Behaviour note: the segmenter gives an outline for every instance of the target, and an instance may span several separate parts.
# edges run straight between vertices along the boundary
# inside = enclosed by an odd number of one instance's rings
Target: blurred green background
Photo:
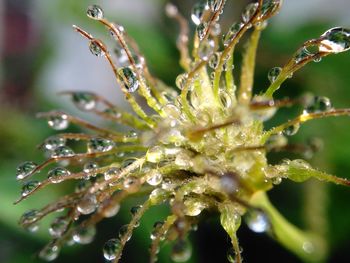
[[[59,108],[64,108],[77,113],[66,100],[55,95],[59,90],[92,90],[126,107],[119,89],[115,86],[111,72],[105,62],[90,55],[86,42],[71,29],[71,24],[77,24],[102,38],[108,38],[108,33],[86,18],[85,11],[88,4],[96,3],[103,6],[108,17],[124,25],[130,35],[136,39],[145,55],[152,72],[167,83],[174,86],[175,78],[181,71],[178,65],[178,53],[176,49],[177,24],[165,17],[163,10],[165,1],[157,0],[104,1],[60,0],[1,0],[0,5],[0,136],[1,145],[0,152],[0,263],[40,262],[35,253],[49,240],[47,226],[43,225],[38,233],[31,234],[18,227],[17,222],[22,213],[31,208],[39,208],[65,191],[65,186],[52,187],[14,207],[13,202],[19,195],[20,186],[15,180],[15,168],[22,161],[43,159],[36,146],[52,133],[44,122],[34,118],[36,112]],[[268,86],[267,73],[271,67],[283,65],[303,41],[317,37],[332,26],[350,26],[348,13],[350,2],[346,0],[329,1],[325,0],[287,0],[279,15],[271,20],[271,25],[263,34],[259,49],[255,87],[260,91]],[[305,227],[309,220],[305,220],[305,196],[316,198],[316,206],[307,208],[307,218],[318,209],[325,209],[328,226],[326,230],[331,248],[329,262],[350,262],[350,211],[349,206],[350,190],[340,186],[320,184],[296,184],[285,181],[273,190],[270,195],[273,202],[285,216],[300,227]],[[278,93],[279,97],[296,97],[306,92],[330,97],[335,107],[350,107],[350,53],[329,56],[321,62],[308,65],[287,82]],[[350,117],[341,117],[308,122],[292,140],[304,142],[311,137],[323,138],[324,148],[310,160],[314,166],[342,177],[350,178]],[[193,258],[188,262],[226,262],[226,252],[230,244],[224,232],[218,225],[218,220],[214,215],[201,223],[199,230],[190,237],[193,242]],[[127,203],[115,219],[109,219],[99,225],[96,242],[83,247],[78,245],[64,249],[56,262],[104,262],[101,251],[104,242],[116,234],[120,226],[129,221],[128,207]],[[239,232],[245,262],[300,262],[267,236],[252,233],[243,226]],[[149,236],[153,222],[164,217],[166,208],[151,209],[127,246],[123,262],[147,262]],[[248,1],[239,0],[228,1],[222,23],[223,29],[227,29],[231,23],[237,20],[243,7]],[[271,124],[279,123],[297,114],[300,108],[281,110]],[[190,16],[191,7],[195,1],[179,0],[175,2],[186,17]],[[166,245],[160,255],[160,262],[169,262],[169,249]],[[277,162],[283,158],[297,158],[298,155],[270,155],[271,161]],[[236,57],[240,60],[241,44]]]

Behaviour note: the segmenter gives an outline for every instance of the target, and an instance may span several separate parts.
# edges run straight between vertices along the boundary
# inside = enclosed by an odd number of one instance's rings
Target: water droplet
[[[193,6],[193,7],[191,15],[191,18],[194,24],[196,24],[198,26],[202,21],[205,13],[208,8],[208,6],[204,3],[199,3],[201,2],[197,3]]]
[[[119,69],[118,70],[118,75],[119,79],[123,84],[125,88],[126,88],[128,92],[135,92],[139,87],[139,82],[135,73],[128,67],[124,67]]]
[[[60,146],[56,148],[53,152],[51,157],[53,158],[68,157],[74,156],[75,153],[74,152],[72,149],[66,146]]]
[[[132,216],[135,216],[142,207],[141,205],[137,206],[133,206],[130,210],[130,214],[131,212]]]
[[[236,23],[232,24],[228,32],[224,35],[223,40],[223,44],[225,47],[229,45],[236,36],[240,30],[241,30],[244,25],[245,24],[238,22],[240,23]]]
[[[88,244],[92,242],[96,233],[96,230],[94,226],[90,226],[88,227],[79,227],[76,229],[75,230],[73,234],[73,239],[76,243],[83,244]]]
[[[77,209],[80,213],[85,215],[90,214],[94,212],[97,206],[97,201],[96,196],[91,194],[92,195],[87,195],[82,198],[79,202],[77,206]]]
[[[77,108],[84,111],[90,111],[96,108],[96,98],[94,94],[89,92],[76,92],[72,94],[72,99]]]
[[[57,244],[56,246],[54,242],[52,242],[48,244],[39,252],[39,257],[44,260],[47,261],[52,261],[56,259],[58,257],[60,248],[59,250],[59,248]]]
[[[33,209],[24,213],[21,217],[19,221],[19,224],[24,225],[32,224],[36,222],[39,218],[41,216],[41,212],[35,209]]]
[[[99,167],[97,163],[93,162],[89,162],[85,164],[84,164],[83,168],[83,172],[89,175],[90,175],[94,174]]]
[[[164,178],[162,183],[161,188],[167,191],[171,191],[172,190],[176,187],[176,183],[171,181],[172,180],[168,178]]]
[[[275,82],[275,81],[282,71],[282,68],[278,67],[273,67],[273,68],[269,70],[268,74],[268,78],[271,83]]]
[[[49,116],[47,122],[48,120],[48,125],[55,130],[63,130],[67,128],[69,124],[68,116],[66,114],[62,113],[60,114],[56,114],[53,116]]]
[[[99,138],[94,138],[90,140],[87,145],[88,151],[90,153],[102,152],[106,152],[112,150],[115,145],[114,141],[110,140],[111,139]]]
[[[52,223],[50,226],[49,231],[49,232],[52,237],[57,238],[61,237],[66,230],[68,226],[69,222],[65,217],[57,217]]]
[[[119,228],[118,235],[119,239],[121,239],[125,238],[128,231],[128,229],[129,225],[127,224],[124,225]],[[132,236],[128,236],[126,241],[129,241],[131,237]]]
[[[206,61],[206,60],[210,59],[209,58],[213,53],[215,49],[215,44],[214,40],[210,39],[208,39],[206,40],[201,42],[199,47],[198,50],[198,54],[201,59]]]
[[[203,40],[206,35],[208,28],[208,23],[204,22],[202,23],[200,23],[197,27],[196,29],[197,35],[199,39],[199,40]]]
[[[323,34],[321,36],[322,41],[320,42],[319,51],[322,52],[338,53],[346,51],[350,49],[350,30],[345,28],[337,27],[335,28],[330,29]]]
[[[32,174],[33,171],[37,168],[37,164],[33,163],[35,162],[28,161],[26,162],[24,162],[19,165],[16,170],[16,178],[17,180],[21,180]]]
[[[220,60],[221,54],[221,52],[214,52],[216,53],[212,54],[210,58],[208,63],[209,67],[213,68],[211,69],[216,69],[218,66]]]
[[[59,183],[63,181],[65,176],[69,176],[70,175],[70,171],[62,167],[57,167],[49,171],[48,175],[48,179],[53,183]]]
[[[320,96],[315,96],[310,104],[311,105],[308,105],[304,111],[304,114],[315,113],[324,112],[328,111],[332,109],[332,104],[330,99],[326,97]]]
[[[178,75],[175,82],[177,87],[181,90],[183,89],[186,83],[188,77],[189,76],[185,73]]]
[[[184,201],[184,203],[186,208],[184,213],[188,216],[198,216],[202,211],[202,210],[206,208],[206,204],[198,200],[194,199],[188,199]]]
[[[284,129],[283,133],[288,136],[292,136],[296,134],[299,130],[300,126],[300,124],[298,123],[291,125],[288,127]]]
[[[219,94],[220,96],[220,100],[222,104],[226,109],[231,107],[232,103],[232,99],[230,95],[227,91],[223,90],[220,90]]]
[[[244,23],[248,23],[254,15],[258,9],[259,4],[257,3],[251,3],[247,5],[242,14],[242,19]]]
[[[25,183],[22,187],[21,195],[24,197],[28,195],[37,188],[40,184],[40,182],[38,181],[29,181]]]
[[[61,137],[55,136],[53,136],[46,139],[43,145],[44,149],[51,151],[54,151],[57,147],[62,146],[64,146],[66,143],[66,139]]]
[[[223,3],[225,1],[223,0],[207,0],[207,4],[211,11],[214,12],[218,11]]]
[[[150,236],[151,240],[155,240],[157,236],[159,233],[159,232],[164,224],[164,222],[160,221],[158,221],[154,223],[153,228],[153,229]]]
[[[167,191],[161,188],[155,188],[151,193],[149,197],[150,201],[154,204],[158,204],[164,202],[167,198],[168,196]]]
[[[120,171],[121,171],[120,168],[114,167],[113,167],[109,169],[104,173],[104,176],[105,180],[109,180],[113,178],[114,178],[119,175]]]
[[[153,186],[157,186],[158,185],[162,182],[163,178],[162,174],[158,171],[156,170],[155,170],[151,171],[151,172],[147,174],[147,178],[146,181],[149,185]]]
[[[103,214],[105,218],[109,218],[114,216],[119,212],[120,208],[120,204],[118,203],[114,203],[112,204],[108,204],[108,206],[103,209]]]
[[[257,233],[262,233],[268,231],[270,228],[270,223],[267,215],[261,210],[255,209],[251,209],[253,210],[248,211],[245,217],[246,222],[248,227],[253,231]]]
[[[219,23],[212,23],[210,27],[210,33],[211,35],[216,37],[220,35],[221,31],[221,27]]]
[[[171,255],[171,259],[176,262],[184,262],[190,259],[192,252],[191,246],[190,245],[188,241],[182,240],[178,240],[174,245],[172,248]]]
[[[164,157],[164,148],[159,146],[155,146],[151,148],[147,151],[146,157],[147,161],[153,163],[159,163]]]
[[[89,49],[92,54],[96,56],[103,56],[105,54],[103,50],[100,45],[100,43],[96,40],[94,39],[90,41],[89,45]]]
[[[314,252],[315,252],[315,248],[313,243],[309,241],[307,241],[303,243],[302,248],[306,253],[310,254]]]
[[[134,193],[138,191],[141,186],[141,182],[140,182],[139,178],[138,178],[134,176],[130,176],[126,178],[123,183],[123,186],[126,191],[130,193]]]
[[[100,6],[96,5],[90,5],[87,10],[87,16],[92,19],[96,20],[100,20],[104,18],[104,14],[103,10]]]
[[[236,260],[236,254],[235,250],[231,247],[227,252],[227,258],[228,262],[233,263],[237,263]]]
[[[302,48],[295,54],[294,59],[295,63],[297,64],[303,61],[309,57],[312,56],[312,53],[311,53],[304,47]]]
[[[268,17],[272,16],[279,8],[281,4],[281,0],[265,0],[261,8],[259,19],[265,19]]]
[[[105,259],[110,261],[116,258],[116,255],[121,248],[122,246],[120,240],[116,238],[115,238],[108,240],[104,245],[103,250],[103,254]]]
[[[88,186],[89,187],[91,185],[91,181],[83,180],[85,181],[79,181],[76,186],[75,189],[75,193],[80,193],[86,190]]]

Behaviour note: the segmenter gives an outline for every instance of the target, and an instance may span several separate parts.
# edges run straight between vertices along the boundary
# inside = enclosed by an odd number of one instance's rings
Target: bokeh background
[[[163,10],[165,0],[93,1],[73,0],[1,0],[0,5],[0,208],[0,263],[40,262],[35,253],[49,240],[47,225],[43,225],[37,234],[31,234],[18,227],[17,222],[22,213],[31,208],[39,208],[65,191],[68,186],[52,187],[17,206],[12,204],[19,194],[20,186],[15,180],[15,169],[18,163],[27,160],[40,160],[41,154],[35,147],[52,133],[43,121],[35,119],[35,112],[63,108],[78,114],[67,100],[56,95],[61,90],[92,90],[127,108],[119,89],[114,83],[112,73],[104,61],[91,55],[84,40],[72,30],[71,25],[76,24],[101,37],[108,38],[106,31],[85,17],[85,10],[88,5],[94,3],[103,6],[107,17],[124,25],[130,35],[137,40],[154,74],[174,87],[175,76],[182,72],[177,64],[178,53],[175,47],[177,24],[165,17]],[[263,34],[258,57],[256,80],[256,89],[263,89],[268,85],[267,72],[271,67],[282,65],[303,41],[318,36],[331,27],[343,25],[350,27],[350,2],[346,0],[285,0],[280,14],[271,20],[271,24]],[[300,227],[316,227],[309,218],[324,209],[328,227],[318,230],[327,234],[330,245],[330,257],[328,262],[350,262],[350,190],[345,187],[313,183],[297,184],[285,181],[269,194],[273,202],[287,218]],[[306,92],[330,97],[335,107],[350,107],[350,52],[325,58],[322,62],[310,64],[299,72],[278,92],[278,96],[296,97]],[[313,121],[303,126],[300,131],[292,140],[304,142],[311,137],[323,138],[324,148],[309,161],[315,166],[339,176],[350,178],[350,117],[342,117]],[[193,258],[188,262],[226,262],[226,252],[230,244],[226,235],[218,225],[218,218],[212,216],[202,222],[197,232],[190,237],[193,242]],[[103,243],[117,233],[119,227],[129,221],[128,207],[127,203],[116,218],[107,220],[98,226],[98,234],[94,243],[83,247],[78,245],[64,249],[56,262],[104,262],[101,251]],[[252,233],[244,226],[238,231],[245,262],[299,262],[299,260],[267,236]],[[163,217],[164,209],[160,208],[151,211],[143,221],[128,245],[122,262],[147,262],[149,235],[153,222]],[[222,23],[223,29],[227,29],[233,21],[237,20],[244,5],[250,1],[238,0],[229,0]],[[296,108],[281,111],[271,125],[295,116],[300,109]],[[190,11],[194,1],[178,0],[174,1],[186,17],[190,17]],[[171,262],[168,255],[169,247],[165,246],[160,255],[160,262]],[[270,156],[272,162],[276,162],[283,158],[299,157],[297,155]],[[240,56],[241,46],[237,55],[238,61]]]

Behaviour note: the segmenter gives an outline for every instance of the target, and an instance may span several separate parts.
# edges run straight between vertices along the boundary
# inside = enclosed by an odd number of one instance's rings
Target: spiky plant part
[[[320,262],[326,257],[325,242],[317,233],[304,232],[287,222],[269,202],[266,193],[285,178],[299,183],[312,178],[343,185],[349,185],[350,181],[315,170],[304,160],[288,160],[276,165],[269,164],[266,156],[268,152],[287,150],[309,153],[315,151],[316,145],[293,145],[288,143],[287,137],[295,134],[301,124],[310,120],[333,116],[350,115],[350,109],[334,109],[327,97],[274,100],[273,95],[292,74],[308,63],[329,55],[346,51],[350,48],[350,30],[343,28],[332,28],[319,37],[305,42],[284,66],[273,68],[268,74],[271,83],[263,94],[252,95],[256,51],[261,33],[267,25],[267,20],[279,11],[282,0],[260,0],[246,7],[239,22],[234,23],[222,39],[218,22],[224,8],[225,0],[209,0],[195,5],[191,18],[197,27],[193,42],[193,51],[188,49],[189,38],[187,21],[171,3],[166,5],[166,13],[180,23],[180,34],[177,44],[180,54],[180,63],[185,72],[176,78],[178,92],[151,76],[146,63],[134,41],[127,35],[123,27],[108,21],[99,6],[93,5],[88,8],[87,15],[108,29],[116,43],[115,54],[112,55],[105,44],[77,26],[73,28],[88,40],[90,50],[94,55],[102,57],[110,64],[116,80],[135,114],[125,112],[106,99],[90,92],[66,92],[80,110],[89,112],[109,121],[130,127],[130,132],[126,133],[100,127],[58,110],[37,115],[48,120],[49,126],[56,130],[64,130],[71,124],[85,128],[92,133],[61,133],[47,139],[41,146],[50,157],[40,165],[30,162],[22,163],[17,170],[17,179],[25,181],[20,199],[16,203],[22,201],[46,186],[70,180],[77,180],[77,190],[38,210],[32,210],[24,214],[20,221],[21,226],[34,230],[40,220],[52,212],[64,210],[64,215],[55,219],[49,230],[53,239],[38,255],[48,261],[55,260],[64,244],[72,241],[83,244],[90,243],[95,233],[95,225],[102,220],[116,215],[125,198],[137,194],[144,194],[147,200],[142,204],[135,204],[130,223],[121,230],[118,236],[106,242],[103,251],[106,260],[119,263],[123,249],[143,215],[150,207],[165,203],[169,205],[171,213],[161,222],[157,222],[151,236],[150,261],[155,263],[161,242],[175,241],[171,257],[176,262],[186,261],[192,255],[186,239],[204,209],[219,213],[221,224],[231,238],[233,253],[228,257],[231,262],[243,262],[236,234],[244,215],[250,229],[256,232],[266,232],[303,260],[311,262]],[[264,130],[264,122],[273,117],[277,109],[301,103],[305,110],[298,116],[269,130]],[[234,48],[247,30],[251,32],[242,61],[240,80],[234,79]],[[49,166],[48,179],[41,181],[27,181],[36,173],[43,171]],[[78,153],[68,146],[74,140],[87,147],[87,151]],[[143,97],[148,106],[142,105],[135,99],[139,96]]]

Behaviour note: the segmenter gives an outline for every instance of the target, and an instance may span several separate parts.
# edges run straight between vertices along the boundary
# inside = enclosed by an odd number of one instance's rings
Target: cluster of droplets
[[[269,189],[287,176],[282,174],[292,166],[301,169],[312,169],[307,163],[299,160],[289,161],[279,166],[268,166],[264,151],[280,150],[289,145],[287,137],[297,133],[302,122],[323,115],[337,114],[328,98],[319,96],[310,96],[298,101],[305,108],[300,116],[266,133],[255,127],[273,116],[277,108],[294,104],[292,100],[273,101],[272,95],[298,68],[311,61],[319,62],[323,56],[350,50],[350,31],[343,28],[332,28],[316,39],[305,42],[284,67],[274,67],[268,73],[269,87],[265,94],[253,97],[248,103],[242,103],[242,98],[236,98],[236,87],[231,74],[234,70],[233,49],[245,31],[251,28],[261,32],[266,26],[266,21],[278,11],[282,0],[266,0],[250,3],[245,7],[239,21],[233,24],[220,40],[221,30],[219,22],[226,0],[207,0],[195,4],[190,17],[196,26],[193,59],[186,60],[189,53],[185,46],[188,40],[184,32],[188,31],[184,25],[178,43],[185,71],[176,78],[175,83],[181,93],[178,97],[172,90],[150,77],[145,61],[122,27],[105,19],[103,10],[97,5],[88,6],[87,16],[106,26],[115,43],[114,52],[115,64],[106,44],[74,25],[75,30],[89,41],[89,50],[94,56],[106,58],[111,65],[117,81],[137,116],[124,112],[108,101],[90,92],[65,92],[78,109],[131,128],[129,133],[120,133],[97,126],[63,112],[55,111],[40,114],[52,129],[60,131],[66,130],[72,124],[91,130],[96,134],[64,133],[47,138],[41,146],[48,160],[39,165],[30,161],[20,164],[16,171],[17,180],[24,180],[20,201],[49,184],[55,184],[74,179],[78,180],[75,192],[40,210],[30,210],[22,216],[20,223],[29,231],[37,231],[40,219],[52,212],[67,212],[54,218],[48,231],[53,239],[38,255],[49,262],[57,257],[63,244],[88,244],[92,242],[96,233],[95,223],[102,219],[115,216],[120,210],[121,201],[128,196],[143,191],[148,192],[148,200],[142,205],[132,207],[130,223],[121,227],[117,236],[107,241],[103,247],[103,256],[107,261],[118,262],[126,242],[131,238],[133,229],[139,226],[141,216],[151,206],[168,202],[172,213],[166,220],[156,222],[151,233],[151,262],[156,262],[161,240],[172,241],[171,259],[175,262],[185,262],[191,257],[192,249],[187,238],[188,231],[194,231],[199,216],[207,209],[219,210],[222,225],[234,242],[242,217],[250,229],[257,233],[269,232],[272,228],[271,216],[262,209],[249,204],[249,199],[255,191]],[[133,97],[133,92],[141,95],[156,114],[148,115]],[[26,180],[53,163],[57,163],[56,167],[49,169],[45,181]],[[228,252],[228,262],[240,263],[242,249],[236,247]],[[169,4],[165,7],[168,15],[182,22],[182,17],[175,6]],[[226,85],[233,85],[230,91],[221,81],[221,72],[226,72]],[[311,251],[313,244],[304,243],[305,249]],[[258,170],[256,178],[251,179],[254,169]],[[79,153],[82,143],[87,151]],[[310,144],[309,150],[316,149],[315,143]],[[73,168],[74,164],[80,166],[80,170]]]

